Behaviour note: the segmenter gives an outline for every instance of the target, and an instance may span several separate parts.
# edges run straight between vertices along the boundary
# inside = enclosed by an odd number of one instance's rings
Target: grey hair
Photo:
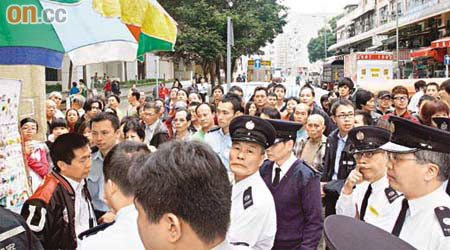
[[[72,102],[76,102],[82,107],[83,107],[85,102],[85,98],[84,97],[79,95],[76,95],[72,97]]]
[[[54,91],[50,93],[49,98],[54,97],[52,96],[57,96],[61,98],[62,98],[62,97],[61,93],[57,91]]]
[[[421,163],[425,164],[427,163],[431,163],[435,164],[439,166],[439,172],[438,176],[441,181],[446,181],[449,177],[450,158],[450,154],[425,150],[420,150],[416,152],[414,152],[414,154],[418,162]]]

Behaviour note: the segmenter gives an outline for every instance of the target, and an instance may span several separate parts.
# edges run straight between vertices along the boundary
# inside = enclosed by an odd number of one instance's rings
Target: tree
[[[328,23],[327,27],[323,28],[318,31],[318,36],[310,40],[307,46],[309,55],[308,55],[310,63],[313,63],[321,59],[325,59],[325,35],[326,33],[327,50],[331,45],[335,44],[337,39],[336,34],[337,21],[343,16],[341,15],[332,18]],[[336,54],[333,52],[327,51],[327,56],[333,56]],[[331,29],[328,28],[331,27]]]
[[[243,55],[257,54],[261,48],[274,39],[281,32],[283,27],[286,23],[286,8],[278,3],[274,0],[244,0],[234,1],[234,6],[230,9],[225,0],[185,0],[181,1],[173,0],[159,0],[160,3],[177,22],[179,31],[175,48],[175,52],[165,54],[173,57],[174,61],[185,59],[185,61],[193,61],[202,66],[205,75],[210,74],[213,83],[220,70],[225,68],[227,32],[226,21],[228,16],[232,16],[234,27],[234,37],[235,45],[233,49],[233,70],[236,59]]]

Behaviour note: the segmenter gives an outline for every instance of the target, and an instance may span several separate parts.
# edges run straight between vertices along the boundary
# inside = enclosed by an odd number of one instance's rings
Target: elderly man
[[[323,158],[325,154],[326,145],[327,137],[323,134],[325,130],[325,120],[321,115],[317,114],[313,114],[307,118],[307,121],[305,126],[308,136],[307,140],[301,139],[302,140],[297,140],[294,149],[294,153],[296,157],[303,160],[307,163],[317,171],[322,172],[323,170]]]
[[[55,116],[56,110],[56,105],[54,101],[50,100],[46,100],[46,111],[47,129],[48,129],[46,134],[48,135],[46,136],[50,135],[50,127],[52,123],[56,118]]]
[[[396,220],[392,233],[409,243],[417,249],[449,249],[450,243],[450,198],[442,186],[448,178],[450,157],[450,132],[433,128],[398,117],[391,116],[390,120],[394,131],[389,142],[380,147],[389,153],[390,162],[387,173],[390,186],[404,194],[401,210]]]
[[[388,142],[390,137],[390,132],[382,128],[371,126],[363,126],[351,129],[347,139],[354,145],[353,154],[356,161],[356,168],[349,175],[344,185],[336,205],[336,210],[337,214],[354,217],[378,227],[386,231],[391,232],[401,207],[401,202],[400,195],[389,186],[387,175],[388,158],[385,152],[378,148]]]
[[[231,245],[231,249],[258,249],[258,250],[271,249],[274,243],[275,236],[277,227],[276,222],[276,213],[274,201],[270,192],[258,170],[264,159],[266,149],[274,143],[276,132],[274,128],[268,121],[258,117],[245,115],[247,116],[240,116],[232,120],[229,126],[232,141],[232,145],[230,153],[230,166],[235,178],[235,182],[232,191],[231,224],[226,239],[219,249],[230,249],[225,247]]]
[[[55,102],[56,106],[55,117],[58,118],[65,118],[65,116],[64,114],[59,108],[61,104],[62,100],[62,96],[60,92],[54,91],[50,93],[49,98],[51,100]]]

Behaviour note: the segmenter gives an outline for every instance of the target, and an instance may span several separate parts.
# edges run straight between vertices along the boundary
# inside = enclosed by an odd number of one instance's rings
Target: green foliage
[[[328,23],[327,27],[322,28],[318,32],[318,36],[311,39],[307,45],[309,56],[309,61],[312,63],[325,58],[325,38],[326,36],[327,49],[332,45],[336,43],[337,38],[336,37],[336,30],[337,24],[336,26],[337,21],[343,16],[341,15],[332,18]],[[336,54],[333,52],[327,51],[327,56],[330,57]]]
[[[179,30],[174,53],[164,53],[173,57],[175,61],[182,59],[200,64],[206,70],[207,66],[221,61],[226,56],[227,26],[227,17],[231,15],[234,25],[234,37],[235,45],[233,49],[233,58],[237,58],[243,55],[257,54],[262,47],[271,42],[281,32],[283,27],[286,23],[286,8],[273,0],[234,0],[234,6],[230,9],[226,0],[160,0],[159,2],[177,22]],[[212,67],[208,67],[211,71]]]
[[[46,93],[50,93],[54,91],[58,91],[61,92],[62,90],[62,85],[59,83],[55,84],[46,84]]]

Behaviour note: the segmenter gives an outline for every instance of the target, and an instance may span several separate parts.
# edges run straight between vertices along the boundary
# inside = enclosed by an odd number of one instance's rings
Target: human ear
[[[170,213],[163,215],[162,222],[167,230],[167,233],[169,242],[174,243],[180,240],[182,236],[181,223],[180,219],[174,214]]]
[[[440,170],[438,165],[432,163],[428,163],[426,166],[426,170],[427,169],[424,177],[425,181],[429,182],[430,181],[437,177],[439,174],[439,170]]]

